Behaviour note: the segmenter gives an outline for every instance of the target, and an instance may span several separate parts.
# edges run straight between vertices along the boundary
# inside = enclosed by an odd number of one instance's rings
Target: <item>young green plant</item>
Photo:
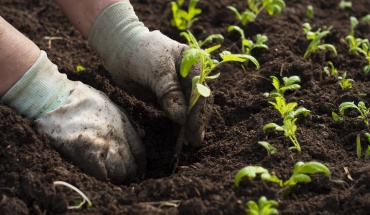
[[[299,115],[309,116],[310,111],[303,107],[296,109],[295,109],[298,105],[298,103],[294,102],[286,103],[286,102],[285,98],[281,97],[275,97],[275,102],[269,102],[281,115],[281,116],[283,119],[287,117],[294,118],[295,118]]]
[[[364,102],[360,101],[357,106],[356,104],[355,106],[354,102],[344,102],[340,104],[339,109],[341,115],[344,115],[345,110],[350,109],[356,109],[359,113],[360,115],[357,117],[363,120],[366,125],[369,125],[368,114],[369,116],[370,108],[367,108]]]
[[[306,35],[306,38],[311,41],[303,57],[308,58],[312,54],[318,50],[325,50],[327,49],[333,52],[336,57],[337,53],[336,49],[333,45],[329,44],[321,44],[321,41],[325,36],[329,34],[332,27],[327,28],[323,26],[323,30],[322,32],[320,27],[317,31],[313,32],[311,27],[309,23],[304,23],[303,25],[303,29]]]
[[[295,123],[297,119],[298,118],[292,118],[288,117],[284,119],[283,124],[282,126],[279,125],[275,123],[269,123],[263,127],[264,132],[265,131],[268,129],[274,129],[277,131],[283,131],[285,136],[289,138],[293,144],[294,146],[289,147],[289,150],[297,150],[298,154],[299,153],[301,152],[301,148],[299,143],[297,139],[295,134],[297,127],[297,126]]]
[[[278,202],[274,200],[268,200],[265,196],[261,196],[258,202],[258,204],[254,201],[251,200],[247,202],[247,207],[246,212],[250,215],[274,215],[279,214],[278,210],[276,208],[272,208],[278,206]]]
[[[236,7],[230,6],[226,7],[233,12],[235,16],[236,19],[242,23],[242,25],[246,25],[249,22],[251,22],[255,20],[262,10],[266,10],[269,15],[273,15],[275,16],[280,15],[282,10],[285,6],[285,4],[284,0],[248,0],[248,9],[241,13],[235,8]]]
[[[171,3],[173,18],[171,21],[171,25],[181,31],[184,31],[190,29],[190,28],[194,22],[198,20],[199,19],[195,18],[196,16],[201,14],[202,10],[198,8],[196,8],[197,3],[198,4],[199,0],[190,0],[187,11],[182,9],[181,9],[184,5],[184,0],[178,0],[176,1],[172,1]]]
[[[352,2],[350,1],[341,0],[338,5],[340,9],[351,8],[352,6]]]
[[[312,181],[311,177],[309,175],[317,173],[322,173],[329,178],[330,174],[330,170],[323,164],[318,162],[313,161],[308,163],[301,162],[297,162],[294,167],[293,173],[289,179],[284,182],[276,176],[274,174],[270,174],[267,169],[259,166],[248,166],[241,169],[237,174],[234,181],[235,187],[239,187],[240,182],[244,177],[248,177],[249,180],[255,179],[258,173],[262,181],[275,183],[282,187],[282,193],[283,197],[287,197],[298,183],[308,183]]]
[[[273,85],[275,89],[273,92],[264,94],[268,97],[284,97],[284,93],[287,91],[292,91],[297,90],[301,88],[302,87],[298,84],[301,80],[298,76],[284,77],[283,78],[283,84],[282,86],[278,78],[274,76],[270,76],[270,77],[272,81],[272,85]]]
[[[338,77],[339,83],[340,86],[343,91],[346,91],[352,89],[352,82],[354,82],[354,80],[352,79],[347,79],[346,77],[347,73],[345,72],[344,71],[343,75]]]
[[[338,74],[338,70],[336,69],[331,61],[328,61],[327,67],[326,65],[323,70],[324,70],[325,74],[328,76],[337,76]]]
[[[243,29],[242,29],[238,26],[229,26],[227,30],[229,31],[227,32],[236,31],[240,34],[241,38],[241,53],[244,54],[251,55],[252,50],[258,48],[264,49],[268,49],[268,46],[264,43],[266,43],[268,39],[267,36],[259,34],[256,35],[256,41],[254,42],[251,40],[245,38],[245,34]],[[248,63],[248,61],[244,61],[247,63]]]
[[[192,91],[191,96],[188,107],[188,113],[198,100],[200,96],[207,97],[211,95],[211,91],[205,83],[206,80],[213,80],[219,77],[220,73],[214,74],[216,75],[211,75],[212,71],[217,67],[227,62],[243,62],[247,60],[252,61],[259,69],[259,65],[257,61],[253,56],[244,54],[233,54],[227,51],[223,51],[220,55],[222,60],[220,61],[211,58],[211,54],[210,53],[218,49],[221,45],[216,45],[206,49],[202,49],[199,43],[191,33],[189,30],[187,33],[183,33],[188,40],[190,48],[184,52],[184,57],[181,64],[180,71],[181,76],[185,78],[189,73],[193,65],[200,63],[201,68],[200,73],[198,76],[193,77],[192,82]]]
[[[354,36],[350,35],[349,35],[345,38],[349,46],[349,52],[352,54],[359,54],[364,56],[367,62],[367,66],[366,64],[363,69],[366,76],[369,74],[370,70],[370,44],[368,39],[355,38]]]
[[[268,154],[269,157],[270,155],[271,154],[275,154],[277,151],[277,149],[268,142],[264,141],[258,141],[258,144],[264,147],[266,150]]]
[[[308,19],[312,19],[314,16],[314,10],[312,5],[308,5],[306,9],[306,16]]]

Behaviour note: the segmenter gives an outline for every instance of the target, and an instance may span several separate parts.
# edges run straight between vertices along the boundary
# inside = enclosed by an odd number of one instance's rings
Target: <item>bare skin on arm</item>
[[[129,1],[127,0],[77,0],[79,1],[71,0],[55,0],[55,1],[78,31],[81,33],[84,38],[88,37],[89,30],[97,17],[104,9],[111,5],[115,3]]]
[[[37,59],[40,54],[40,49],[31,41],[12,26],[5,20],[0,16],[0,78],[1,82],[0,87],[0,98],[15,84],[32,65]]]

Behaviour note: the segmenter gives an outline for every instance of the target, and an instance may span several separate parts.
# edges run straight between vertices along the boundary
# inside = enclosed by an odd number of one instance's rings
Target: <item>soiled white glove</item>
[[[133,181],[137,176],[143,176],[146,165],[146,160],[145,151],[140,138],[130,121],[122,111],[113,103],[109,99],[105,94],[79,82],[78,81],[75,87],[62,106],[46,114],[42,117],[35,121],[38,132],[47,134],[55,139],[54,146],[61,154],[70,159],[85,172],[94,176],[99,179],[104,180],[108,178],[115,182]]]
[[[199,67],[195,67],[187,79],[182,79],[178,74],[183,52],[189,47],[179,43],[165,36],[158,31],[150,32],[138,19],[129,1],[114,4],[103,10],[95,21],[89,32],[89,43],[97,52],[103,60],[114,81],[122,88],[131,92],[140,90],[140,87],[149,89],[155,93],[159,103],[168,117],[175,122],[181,125],[186,124],[186,128],[192,128],[185,131],[185,140],[192,145],[199,146],[203,139],[206,121],[204,108],[206,99],[202,99],[188,116],[186,112],[187,106],[191,91],[191,78],[195,75],[199,73]]]
[[[36,62],[21,78],[1,99],[5,103],[27,117],[35,120],[37,131],[48,135],[54,139],[52,143],[55,149],[69,159],[87,173],[101,180],[110,179],[117,183],[131,181],[144,174],[146,163],[145,151],[140,138],[132,124],[123,112],[103,93],[79,82],[74,82],[67,79],[66,75],[58,72],[57,66],[48,60],[46,53],[42,51]]]

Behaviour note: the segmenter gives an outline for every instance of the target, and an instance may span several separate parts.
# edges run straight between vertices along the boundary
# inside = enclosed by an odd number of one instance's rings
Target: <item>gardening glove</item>
[[[102,180],[110,179],[117,183],[134,180],[136,176],[144,174],[146,163],[145,152],[140,138],[127,117],[105,94],[82,83],[68,80],[65,74],[59,73],[56,65],[49,61],[45,52],[41,51],[40,56],[34,64],[21,78],[1,99],[5,103],[27,117],[35,120],[36,129],[40,133],[44,133],[55,139],[52,143],[56,150],[69,159],[85,172]]]
[[[187,114],[187,101],[189,101],[191,90],[191,81],[192,77],[199,74],[199,65],[194,67],[186,79],[180,77],[178,72],[182,61],[183,53],[189,47],[173,40],[165,36],[158,31],[154,31],[150,32],[136,16],[132,6],[129,1],[125,1],[111,5],[102,11],[94,22],[89,32],[88,40],[90,45],[94,48],[103,60],[114,81],[122,88],[130,92],[139,91],[143,88],[151,90],[155,95],[159,103],[168,117],[173,121],[181,125],[185,125],[185,144],[188,143],[194,146],[199,146],[202,142],[204,135],[205,125],[209,117],[210,112],[204,110],[207,108],[206,99],[202,98],[189,114]]]

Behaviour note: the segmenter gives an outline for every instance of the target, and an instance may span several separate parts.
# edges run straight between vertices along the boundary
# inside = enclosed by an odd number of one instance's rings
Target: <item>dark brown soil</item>
[[[331,117],[332,110],[338,112],[338,105],[345,101],[363,101],[369,106],[370,85],[369,78],[364,76],[362,68],[367,62],[362,56],[350,55],[343,39],[349,32],[349,16],[355,16],[359,18],[370,13],[370,0],[353,0],[353,8],[342,10],[338,8],[338,0],[324,0],[310,1],[287,0],[287,6],[279,17],[271,17],[264,12],[253,22],[244,27],[249,38],[261,33],[268,36],[268,50],[253,53],[262,66],[258,71],[250,65],[245,73],[239,64],[231,64],[220,67],[221,78],[209,84],[214,93],[213,115],[208,126],[203,147],[197,149],[185,148],[181,159],[173,160],[176,136],[174,126],[159,109],[158,105],[145,103],[127,94],[115,86],[100,60],[52,1],[40,0],[0,0],[0,13],[3,17],[47,52],[49,57],[70,79],[79,80],[105,92],[116,103],[126,109],[129,113],[146,131],[145,143],[148,153],[148,171],[144,181],[128,185],[116,185],[98,180],[85,174],[50,147],[52,139],[36,133],[32,122],[0,103],[0,214],[223,214],[243,214],[248,200],[257,200],[262,196],[279,201],[280,214],[368,214],[370,209],[370,169],[369,160],[356,158],[355,145],[356,135],[362,134],[363,151],[367,142],[363,133],[370,130],[356,115],[356,111],[348,111],[343,121],[334,122]],[[269,79],[271,75],[279,77],[297,75],[302,78],[301,89],[293,93],[285,93],[289,102],[295,101],[311,111],[310,117],[298,119],[297,137],[302,147],[301,154],[287,150],[291,143],[283,134],[272,131],[263,131],[263,126],[270,122],[281,123],[280,117],[263,94],[274,89]],[[331,177],[327,178],[320,174],[313,176],[311,183],[298,185],[287,199],[281,199],[279,186],[260,182],[244,183],[237,189],[233,183],[234,177],[241,168],[248,165],[260,165],[274,172],[282,179],[288,179],[297,161],[319,161],[331,169]],[[226,37],[221,49],[240,53],[238,34],[226,32],[227,26],[237,23],[226,6],[234,3],[240,10],[246,6],[245,1],[227,0],[203,1],[198,5],[203,9],[203,13],[191,29],[197,38],[202,39],[212,33],[221,33]],[[170,26],[171,13],[169,1],[160,0],[132,0],[139,18],[152,30],[158,29],[171,38],[184,42],[178,31]],[[324,25],[334,25],[331,32],[324,41],[334,45],[338,51],[337,58],[329,52],[320,51],[308,59],[302,57],[308,44],[301,26],[308,21],[315,29]],[[67,204],[72,204],[78,196],[69,190],[60,188],[53,190],[52,182],[58,180],[66,181],[80,188],[93,202],[93,208],[67,211]],[[336,79],[322,76],[323,68],[330,59],[339,70],[340,74],[347,70],[348,77],[355,80],[352,91],[342,91]],[[361,22],[356,31],[356,37],[370,38],[370,25]],[[276,154],[269,156],[257,141],[268,141],[279,150]],[[307,4],[313,4],[315,15],[311,21],[306,19],[305,14]],[[60,40],[52,40],[50,49],[45,36],[64,37]],[[74,72],[77,65],[84,65],[88,70],[81,73]],[[366,97],[359,97],[358,93],[368,93]]]

